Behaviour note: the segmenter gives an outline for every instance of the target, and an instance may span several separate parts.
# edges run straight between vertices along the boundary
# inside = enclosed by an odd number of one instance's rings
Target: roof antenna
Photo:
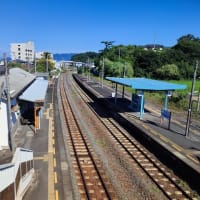
[[[156,45],[155,40],[156,42],[156,34],[154,32],[154,45],[153,50],[155,50]]]

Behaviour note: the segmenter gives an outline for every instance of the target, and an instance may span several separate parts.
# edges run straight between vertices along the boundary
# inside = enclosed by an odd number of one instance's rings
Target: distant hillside
[[[65,60],[66,61],[70,61],[72,56],[76,54],[74,53],[60,53],[62,54],[57,53],[55,54],[53,54],[53,59],[57,61],[60,61]]]

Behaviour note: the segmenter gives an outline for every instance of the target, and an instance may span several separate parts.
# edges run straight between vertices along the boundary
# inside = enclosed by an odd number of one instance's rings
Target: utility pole
[[[186,126],[185,135],[187,137],[189,137],[189,130],[191,119],[192,103],[192,99],[194,91],[196,78],[196,74],[198,66],[198,62],[197,60],[194,68],[194,72],[191,91],[189,102],[189,106],[187,116]]]
[[[36,54],[34,54],[34,67],[35,71],[34,69],[35,73],[36,75],[36,69],[37,71],[36,66]]]
[[[46,53],[46,71],[48,74],[48,53]]]
[[[101,85],[103,89],[103,85],[104,73],[104,56],[103,58],[102,71],[102,85]]]
[[[10,94],[10,89],[9,80],[8,69],[7,64],[6,53],[3,54],[4,61],[4,65],[6,70],[5,74],[6,88],[5,86],[6,91],[7,101],[7,108],[8,124],[8,136],[9,146],[11,151],[14,151],[14,145],[13,136],[11,132],[11,109]]]
[[[197,103],[197,113],[199,111],[200,103],[200,89],[199,87],[199,91]]]
[[[87,81],[89,81],[89,77],[90,69],[90,60],[88,56],[87,63]]]
[[[29,74],[30,72],[30,68],[29,61],[29,57],[27,57],[27,67]]]
[[[126,75],[126,61],[124,64],[123,77],[124,79]]]
[[[119,50],[118,54],[119,52],[119,65],[118,69],[119,75],[120,77],[120,55],[121,57],[120,52],[120,48],[117,50]]]
[[[126,63],[124,63],[123,74],[123,78],[125,78],[126,70]],[[125,86],[123,84],[122,93],[122,98],[124,98],[124,92]]]
[[[91,64],[89,56],[88,59],[88,64],[89,76],[88,78],[90,82],[90,74]]]

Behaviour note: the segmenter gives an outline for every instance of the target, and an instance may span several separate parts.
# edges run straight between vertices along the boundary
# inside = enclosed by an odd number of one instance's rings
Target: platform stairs
[[[0,200],[21,200],[31,184],[33,180],[34,174],[34,172],[33,151],[28,149],[21,148],[17,148],[15,152],[11,162],[6,164],[0,165]]]

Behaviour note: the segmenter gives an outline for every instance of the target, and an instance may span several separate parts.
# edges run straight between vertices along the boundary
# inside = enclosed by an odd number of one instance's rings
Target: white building
[[[35,58],[38,59],[44,58],[44,53],[46,52],[41,51],[43,52],[36,52],[35,54]],[[53,59],[53,55],[54,54],[50,53],[50,58]]]
[[[14,60],[18,60],[26,62],[32,62],[34,59],[34,43],[31,41],[29,41],[25,43],[11,43],[10,46],[10,51],[11,59]]]
[[[38,59],[40,59],[44,57],[43,54],[45,52],[36,52],[35,54],[35,58]]]

